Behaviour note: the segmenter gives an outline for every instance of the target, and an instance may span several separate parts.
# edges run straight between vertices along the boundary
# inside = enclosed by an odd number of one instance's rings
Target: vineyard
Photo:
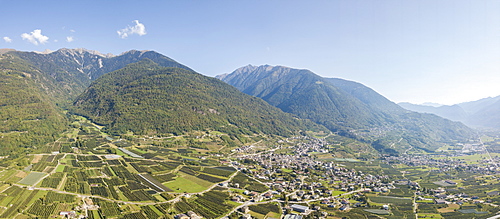
[[[43,187],[51,188],[56,189],[62,180],[64,176],[64,173],[55,173],[50,176],[43,179],[40,186]]]
[[[210,191],[196,197],[180,202],[176,203],[174,207],[177,212],[181,213],[189,211],[192,211],[206,218],[217,218],[217,216],[223,215],[232,209],[232,206],[226,203],[230,195],[226,192],[216,191]]]
[[[32,170],[43,170],[44,172],[30,172],[18,182],[29,185],[34,184],[44,177],[38,185],[43,188],[57,189],[74,194],[94,195],[93,202],[101,207],[97,210],[90,210],[88,218],[114,218],[120,216],[120,218],[158,218],[166,215],[173,210],[175,212],[183,212],[192,211],[206,218],[215,218],[230,211],[234,206],[227,204],[230,195],[223,189],[219,188],[190,198],[172,205],[168,203],[153,205],[140,206],[140,212],[126,213],[117,203],[98,198],[99,197],[117,200],[125,200],[137,202],[147,202],[174,199],[174,195],[169,194],[172,190],[162,184],[164,182],[171,182],[180,178],[191,183],[200,183],[206,186],[215,184],[227,180],[236,170],[231,168],[191,166],[177,162],[156,162],[148,160],[139,160],[132,158],[105,160],[98,156],[92,155],[65,155],[41,155],[39,161],[33,165]],[[49,191],[41,193],[34,191],[29,191],[16,186],[10,186],[0,194],[0,202],[9,208],[5,211],[0,211],[2,218],[10,218],[16,213],[16,209],[26,209],[24,213],[32,217],[45,218],[57,215],[59,211],[66,211],[79,202],[75,195]],[[261,191],[268,188],[240,174],[234,178],[240,181],[243,186]],[[5,174],[6,178],[16,173],[12,171]],[[50,175],[45,172],[53,171]],[[59,167],[57,161],[61,161]]]
[[[88,211],[87,218],[170,218],[183,206],[207,218],[213,218],[226,213],[235,207],[229,202],[229,192],[220,188],[206,192],[207,188],[226,180],[237,171],[233,168],[220,168],[220,159],[209,154],[213,152],[196,148],[221,148],[218,144],[193,141],[195,136],[156,136],[140,138],[136,136],[114,136],[101,132],[102,126],[95,125],[85,118],[71,115],[72,122],[67,132],[54,137],[55,142],[37,148],[33,147],[30,155],[24,158],[14,159],[0,159],[0,218],[59,218],[59,212],[75,210],[78,216],[83,216],[82,204],[96,205],[100,207]],[[197,192],[203,191],[204,195],[194,195],[189,198],[183,198],[177,203],[166,202],[180,196],[186,187],[196,187]],[[173,191],[165,185],[173,182],[182,189]],[[82,196],[90,197],[92,204],[87,203],[88,198],[82,199]],[[138,202],[134,204],[124,204],[123,201]]]
[[[50,216],[54,211],[57,205],[55,204],[48,205],[44,204],[43,203],[41,200],[36,200],[33,205],[29,208],[28,213],[41,217],[46,218]]]
[[[202,171],[202,172],[213,175],[225,177],[228,177],[235,172],[235,169],[231,167],[223,169],[224,168],[213,168],[205,167]]]
[[[269,188],[266,186],[262,184],[240,172],[238,172],[238,174],[232,179],[232,183],[238,183],[240,187],[251,191],[262,192],[267,191]]]
[[[96,198],[94,198],[92,199],[94,203],[100,206],[99,213],[100,211],[100,215],[108,217],[112,217],[121,215],[121,211],[119,210],[119,206],[115,203],[111,202]]]
[[[266,203],[268,204],[253,205],[249,206],[249,209],[254,212],[264,215],[266,215],[270,212],[279,213],[281,212],[280,209],[279,205],[276,203]]]
[[[4,211],[0,216],[0,218],[12,218],[14,214],[15,214],[19,211],[26,208],[30,202],[34,199],[39,192],[40,191],[33,191],[22,189],[16,186],[13,186],[2,192],[7,195],[7,198],[2,200],[2,204],[5,208],[6,207],[8,206],[8,210]]]
[[[88,201],[81,196],[90,196],[91,202],[98,207],[87,211],[87,218],[168,218],[177,213],[184,213],[191,211],[206,218],[217,218],[235,208],[234,202],[229,201],[230,195],[227,188],[219,187],[206,191],[209,187],[227,180],[236,173],[236,169],[229,167],[220,167],[218,159],[198,159],[199,152],[192,148],[179,148],[175,149],[153,146],[140,147],[126,141],[112,141],[104,137],[89,123],[79,123],[85,124],[58,140],[62,141],[39,150],[45,153],[32,155],[26,161],[29,166],[23,169],[0,169],[0,218],[57,218],[60,212],[75,211],[78,216],[85,212],[80,206]],[[267,190],[265,186],[240,174],[235,179],[242,181],[241,185],[254,191]],[[180,196],[189,187],[194,187],[197,193],[203,190],[203,194],[180,198],[179,202],[168,202]],[[175,192],[167,186],[169,182],[176,186]],[[128,151],[141,157],[128,156],[124,151]],[[123,201],[138,202],[134,204],[124,204]],[[126,150],[118,150],[117,145]],[[155,202],[159,204],[150,205]]]
[[[75,195],[65,194],[58,193],[51,191],[49,191],[45,198],[45,203],[49,203],[47,204],[58,202],[67,203],[71,203],[75,201]]]
[[[154,206],[148,205],[150,206],[143,206],[142,205],[141,210],[147,217],[148,218],[158,218],[163,215],[164,215],[159,209]]]

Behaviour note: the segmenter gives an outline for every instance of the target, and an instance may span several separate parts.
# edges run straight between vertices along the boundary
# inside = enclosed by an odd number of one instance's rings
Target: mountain
[[[500,96],[495,96],[497,97],[489,97],[474,101],[466,102],[458,104],[461,108],[462,107],[467,114],[475,114],[491,107],[495,108],[495,105],[499,104],[500,100]]]
[[[473,131],[462,124],[444,119],[434,115],[414,113],[404,109],[367,87],[359,83],[341,79],[323,78],[308,70],[295,69],[279,66],[253,66],[249,65],[238,69],[230,74],[221,75],[216,77],[246,93],[261,98],[286,112],[294,114],[300,117],[309,119],[323,125],[331,130],[376,143],[378,147],[392,145],[395,140],[408,147],[416,147],[428,150],[435,150],[440,143],[466,140],[473,135]],[[404,141],[399,140],[400,136]]]
[[[335,86],[345,91],[367,105],[374,110],[381,111],[387,113],[404,113],[405,111],[400,107],[383,96],[379,94],[372,89],[360,83],[346,80],[337,78],[324,78],[329,82]]]
[[[425,105],[420,105],[404,102],[402,103],[398,103],[398,105],[408,110],[409,110],[422,113],[429,113],[437,115],[441,117],[449,119],[453,121],[459,121],[465,123],[466,123],[467,114],[463,108],[458,105],[454,105],[450,106],[444,105],[437,107]]]
[[[61,102],[67,101],[71,101],[88,87],[92,81],[104,74],[124,67],[128,64],[136,62],[144,58],[150,59],[162,66],[167,67],[175,67],[189,69],[189,68],[163,55],[153,51],[142,51],[132,50],[116,56],[109,54],[105,55],[95,51],[83,49],[68,49],[64,48],[53,52],[46,52],[42,53],[36,52],[26,52],[12,51],[7,53],[18,57],[39,70],[45,76],[45,82],[44,86],[47,92]]]
[[[261,98],[272,105],[277,107],[287,112],[297,115],[302,118],[310,119],[323,125],[333,131],[342,131],[348,129],[358,129],[366,127],[376,127],[381,125],[383,115],[375,114],[369,114],[369,108],[357,99],[349,95],[345,92],[329,83],[319,76],[307,70],[294,69],[285,67],[264,65],[265,66],[248,66],[238,69],[230,74],[222,76],[218,76],[218,78],[237,88],[244,93]]]
[[[429,106],[438,107],[443,106],[443,104],[436,103],[430,102],[425,102],[421,104],[425,106]]]
[[[268,66],[248,66],[220,79],[231,81],[239,89],[250,95],[260,97],[265,101],[241,93],[232,87],[215,79],[206,77],[194,72],[190,68],[154,51],[130,51],[117,55],[104,54],[86,49],[64,49],[42,52],[23,52],[7,49],[0,51],[0,68],[4,85],[0,89],[4,95],[0,104],[1,109],[0,116],[4,123],[1,132],[4,144],[10,148],[35,146],[49,142],[65,129],[68,122],[64,110],[69,107],[75,112],[88,117],[101,124],[106,124],[112,133],[123,133],[130,130],[137,133],[158,133],[162,132],[181,133],[191,130],[209,129],[241,134],[260,133],[288,135],[302,129],[323,128],[305,119],[310,119],[336,132],[373,142],[381,136],[408,136],[403,143],[417,142],[424,147],[428,142],[456,140],[458,134],[466,138],[469,134],[458,125],[424,115],[409,113],[362,84],[339,79],[325,79],[307,70]],[[393,141],[395,137],[389,137],[386,141]],[[272,108],[268,103],[281,109]],[[284,113],[281,110],[297,116]]]
[[[303,121],[293,117],[259,99],[242,93],[233,87],[214,78],[204,76],[188,69],[169,67],[163,67],[149,59],[144,59],[136,63],[130,64],[123,68],[100,77],[89,86],[74,102],[74,112],[87,117],[100,124],[105,125],[111,133],[125,133],[129,131],[140,134],[165,133],[175,133],[179,134],[193,130],[217,130],[227,133],[244,134],[261,133],[281,135],[286,136],[306,128]]]
[[[181,133],[192,130],[218,130],[231,135],[261,133],[287,136],[298,131],[314,129],[326,131],[328,130],[312,122],[299,119],[287,114],[257,98],[249,96],[216,79],[203,76],[194,72],[190,68],[154,51],[129,51],[118,55],[102,54],[98,52],[84,49],[61,49],[56,51],[34,52],[23,52],[3,48],[0,52],[0,78],[2,85],[0,89],[0,121],[4,121],[0,129],[0,156],[9,154],[12,158],[21,151],[40,146],[53,141],[68,127],[69,123],[65,113],[68,108],[79,114],[87,116],[99,123],[108,125],[107,129],[113,133],[120,134],[131,130],[137,133]],[[73,108],[73,102],[78,97]]]
[[[7,53],[8,52],[17,51],[13,49],[0,49],[0,55],[3,54]]]
[[[483,128],[500,130],[500,96],[491,99],[496,99],[495,103],[488,104],[474,112],[474,113],[467,118],[467,123],[477,127]],[[467,109],[467,106],[462,105],[463,108]]]
[[[139,61],[144,58],[148,58],[163,66],[176,67],[185,69],[189,68],[165,56],[153,51],[140,51],[132,50],[116,56],[112,55],[105,55],[98,52],[84,49],[61,49],[56,51],[34,52],[23,52],[12,49],[0,49],[0,78],[2,86],[0,86],[0,121],[4,121],[0,127],[0,156],[7,154],[13,156],[23,148],[33,148],[55,140],[66,129],[68,122],[64,110],[68,105],[90,85],[92,81],[104,74],[124,67],[128,64]]]
[[[17,156],[24,149],[54,141],[61,132],[66,129],[67,123],[66,118],[60,109],[55,103],[50,95],[46,93],[43,87],[44,75],[36,68],[20,58],[7,54],[0,55],[0,119],[1,123],[0,128],[0,156],[8,155],[12,158]]]
[[[426,113],[430,113],[455,121],[459,121],[469,126],[477,128],[496,129],[500,129],[500,108],[500,96],[492,97],[485,98],[475,101],[461,103],[449,106],[445,105],[437,107],[406,103],[399,103],[399,105],[406,109],[417,112]]]

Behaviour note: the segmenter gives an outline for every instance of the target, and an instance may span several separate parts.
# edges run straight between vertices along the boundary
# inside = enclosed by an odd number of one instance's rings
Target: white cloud
[[[123,29],[117,31],[118,35],[123,39],[127,38],[129,35],[136,34],[140,36],[146,35],[146,30],[144,24],[140,23],[138,20],[134,20],[135,26],[129,26]]]
[[[42,44],[46,43],[48,41],[49,37],[42,35],[40,29],[37,29],[35,30],[29,34],[27,33],[23,33],[21,36],[23,40],[27,40],[35,45]]]
[[[77,32],[75,30],[71,29],[70,32],[73,32],[71,33]]]
[[[73,42],[74,41],[74,37],[72,36],[68,36],[67,38],[66,36],[66,41],[69,42]]]
[[[3,40],[8,43],[11,43],[12,41],[12,39],[8,37],[3,37]]]

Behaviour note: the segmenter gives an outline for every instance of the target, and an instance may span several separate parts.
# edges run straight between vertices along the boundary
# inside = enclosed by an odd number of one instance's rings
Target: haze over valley
[[[495,97],[489,97],[474,101],[461,103],[449,106],[449,105],[432,106],[420,105],[408,103],[399,103],[399,105],[406,109],[423,113],[430,113],[455,121],[461,122],[471,127],[482,129],[500,129],[500,121],[498,115],[500,104],[500,95]]]

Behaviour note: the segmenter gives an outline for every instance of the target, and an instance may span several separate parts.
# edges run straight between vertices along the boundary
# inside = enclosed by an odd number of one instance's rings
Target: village
[[[393,176],[365,173],[354,168],[349,168],[338,162],[325,162],[315,159],[313,153],[319,152],[328,153],[328,143],[322,139],[301,137],[307,139],[286,149],[294,149],[285,153],[276,153],[285,148],[281,145],[267,151],[258,151],[257,147],[247,146],[233,150],[236,159],[230,165],[268,186],[271,190],[261,193],[253,192],[246,190],[243,195],[233,196],[232,200],[245,204],[239,207],[243,217],[248,210],[247,205],[251,203],[276,201],[282,203],[282,211],[287,213],[284,218],[301,218],[316,212],[315,216],[328,216],[328,211],[323,211],[322,207],[344,211],[360,207],[369,207],[370,202],[366,196],[368,194],[376,194],[381,197],[398,198],[389,196],[391,189],[408,188],[413,192],[406,197],[400,199],[410,199],[414,214],[418,212],[418,203],[442,205],[456,205],[460,206],[466,203],[477,204],[487,204],[493,207],[498,207],[498,203],[494,204],[490,197],[498,197],[499,191],[490,191],[485,194],[488,198],[465,194],[466,188],[457,186],[457,180],[444,179],[433,182],[431,188],[423,187],[415,180],[411,180],[405,177],[405,171],[399,176]],[[386,156],[383,161],[387,164],[403,164],[409,167],[421,166],[429,168],[425,171],[438,173],[457,172],[465,171],[480,175],[494,176],[499,174],[500,170],[496,165],[498,158],[492,162],[484,162],[474,165],[468,164],[462,160],[444,156],[416,156],[402,155],[400,156]],[[384,204],[380,206],[383,214],[390,213],[390,204]],[[469,209],[462,212],[479,214],[488,213]],[[222,186],[238,187],[238,185],[225,184]]]
[[[455,153],[425,154],[407,154],[366,157],[346,156],[337,156],[338,144],[326,138],[303,136],[255,141],[240,147],[230,147],[224,151],[208,150],[196,147],[192,142],[204,143],[224,136],[216,132],[172,138],[127,138],[95,137],[99,132],[90,129],[60,140],[61,144],[56,144],[42,153],[30,155],[30,170],[4,169],[3,174],[5,189],[0,198],[22,191],[24,195],[18,195],[15,200],[5,199],[4,206],[10,209],[21,209],[19,214],[44,216],[53,215],[70,218],[86,217],[93,218],[141,218],[194,218],[282,218],[291,219],[314,218],[364,218],[368,217],[389,218],[470,218],[474,216],[489,217],[497,215],[500,210],[498,155],[485,153],[484,145],[478,144],[466,148],[476,151],[464,153],[459,145],[453,148]],[[171,144],[170,148],[155,142],[175,140],[179,143],[181,139],[190,144]],[[34,198],[31,205],[26,197],[45,195],[52,198]],[[23,199],[28,205],[9,205]],[[70,141],[78,136],[80,141]],[[91,140],[81,140],[81,135]],[[100,143],[93,143],[93,137]],[[6,215],[13,211],[3,211]]]

